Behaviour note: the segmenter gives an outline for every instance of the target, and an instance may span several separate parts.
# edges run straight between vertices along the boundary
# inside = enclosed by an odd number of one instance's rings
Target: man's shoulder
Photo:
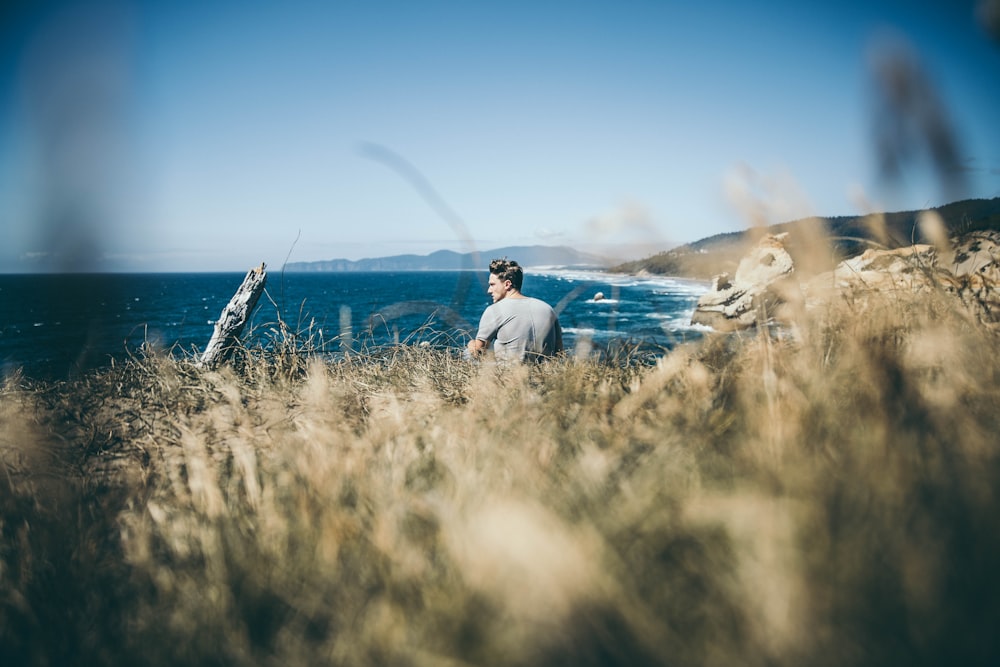
[[[541,299],[533,297],[526,297],[530,301],[532,307],[540,309],[553,310],[551,305],[547,302]]]
[[[525,296],[519,298],[506,298],[489,305],[484,312],[495,312],[509,314],[507,315],[528,312],[536,312],[539,310],[552,310],[552,307],[544,300],[533,297]]]
[[[524,309],[524,310],[541,307],[549,307],[548,303],[538,298],[527,296],[523,296],[519,298],[506,298],[492,305],[492,307],[499,306],[502,308],[519,309]]]

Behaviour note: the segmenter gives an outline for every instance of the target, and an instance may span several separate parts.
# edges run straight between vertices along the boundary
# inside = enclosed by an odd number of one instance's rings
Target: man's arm
[[[477,358],[483,354],[493,340],[499,328],[496,311],[496,303],[486,308],[480,319],[479,327],[467,346],[467,350],[472,358]]]
[[[467,348],[472,357],[477,357],[483,353],[487,346],[487,342],[477,338],[473,338],[468,344]]]

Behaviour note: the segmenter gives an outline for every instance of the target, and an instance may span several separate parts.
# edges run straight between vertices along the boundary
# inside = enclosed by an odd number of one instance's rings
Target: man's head
[[[490,264],[490,273],[488,293],[492,296],[494,302],[498,302],[504,298],[512,291],[520,292],[523,281],[523,270],[516,261],[501,258],[492,260]]]

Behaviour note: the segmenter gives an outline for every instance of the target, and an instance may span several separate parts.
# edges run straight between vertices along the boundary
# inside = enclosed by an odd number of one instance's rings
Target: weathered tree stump
[[[247,274],[243,282],[224,309],[215,324],[213,334],[199,362],[200,366],[212,368],[228,358],[236,345],[247,321],[254,309],[264,288],[266,280],[265,264],[263,262],[259,267],[253,268]]]

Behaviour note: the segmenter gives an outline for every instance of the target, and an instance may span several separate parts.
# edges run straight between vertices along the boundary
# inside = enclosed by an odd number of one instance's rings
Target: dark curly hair
[[[510,280],[513,286],[516,290],[521,291],[523,280],[523,269],[516,261],[505,258],[492,259],[489,266],[490,273],[496,275],[501,281]]]

